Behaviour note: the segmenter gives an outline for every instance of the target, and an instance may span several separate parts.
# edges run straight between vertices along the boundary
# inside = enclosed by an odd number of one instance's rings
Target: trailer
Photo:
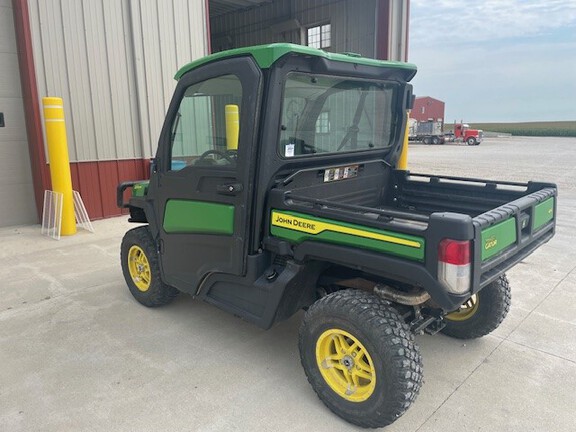
[[[426,121],[419,121],[415,119],[409,119],[409,140],[414,141],[419,141],[425,144],[444,144],[445,140],[442,130],[443,128],[443,121],[436,121],[431,119]]]

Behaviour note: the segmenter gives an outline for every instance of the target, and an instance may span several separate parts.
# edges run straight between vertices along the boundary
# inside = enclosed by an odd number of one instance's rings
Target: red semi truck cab
[[[454,123],[454,131],[455,139],[459,140],[460,139],[465,142],[469,145],[478,145],[482,142],[483,138],[483,130],[470,129],[469,125],[464,123]]]

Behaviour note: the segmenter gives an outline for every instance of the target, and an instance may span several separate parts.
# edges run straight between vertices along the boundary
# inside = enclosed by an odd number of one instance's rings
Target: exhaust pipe
[[[386,285],[377,284],[374,288],[374,292],[380,297],[386,300],[405,305],[412,306],[421,305],[431,298],[430,297],[429,293],[422,289],[412,292],[407,292],[401,291]]]
[[[424,303],[430,299],[430,294],[421,288],[411,292],[402,291],[384,284],[378,284],[362,278],[355,278],[337,282],[338,285],[345,286],[350,288],[359,289],[369,292],[373,292],[377,295],[385,300],[409,306],[417,306]]]

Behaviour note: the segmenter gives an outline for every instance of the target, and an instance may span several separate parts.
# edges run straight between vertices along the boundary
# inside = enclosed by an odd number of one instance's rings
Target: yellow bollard
[[[76,223],[74,211],[74,205],[70,167],[65,124],[63,100],[57,97],[43,97],[43,104],[46,136],[50,165],[49,163],[52,186],[52,190],[63,194],[61,235],[72,235],[76,233]]]
[[[226,137],[227,150],[238,150],[239,128],[239,109],[238,105],[232,104],[225,106]]]
[[[406,117],[406,122],[405,133],[402,150],[397,164],[397,170],[407,170],[408,151],[409,123],[409,111]]]

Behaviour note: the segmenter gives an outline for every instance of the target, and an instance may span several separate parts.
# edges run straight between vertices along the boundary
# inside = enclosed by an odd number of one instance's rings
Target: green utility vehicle
[[[403,168],[407,115],[413,100],[410,81],[417,71],[415,65],[364,58],[352,53],[332,54],[298,45],[272,44],[217,53],[186,65],[175,74],[178,83],[163,126],[149,181],[126,182],[118,186],[118,205],[129,209],[131,222],[144,224],[127,232],[121,246],[122,269],[131,293],[141,303],[152,308],[168,303],[180,292],[188,293],[266,329],[304,309],[299,344],[302,365],[313,389],[331,410],[349,422],[366,427],[380,427],[394,422],[416,398],[422,383],[422,362],[413,334],[442,332],[457,338],[478,338],[497,328],[510,308],[510,289],[504,272],[551,238],[555,230],[557,186],[549,183],[517,183],[410,173]]]

